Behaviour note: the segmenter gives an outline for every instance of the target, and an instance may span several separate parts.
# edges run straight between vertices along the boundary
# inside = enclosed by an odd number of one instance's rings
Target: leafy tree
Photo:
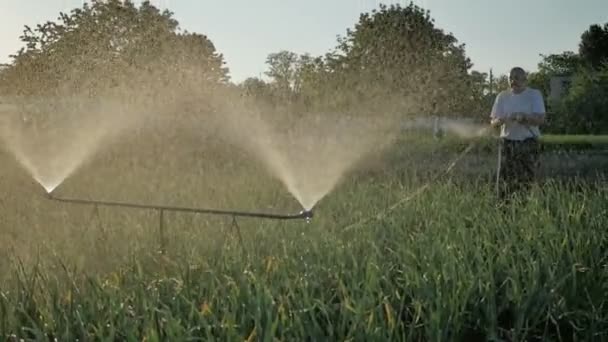
[[[538,64],[538,71],[529,74],[528,80],[531,87],[541,90],[546,99],[549,96],[550,90],[550,82],[552,77],[559,76],[571,76],[582,70],[584,65],[581,56],[571,51],[566,51],[559,54],[541,55],[542,59]]]
[[[0,64],[0,85],[1,85],[7,82],[5,80],[7,76],[7,71],[10,66],[11,65],[5,64]],[[2,91],[1,86],[0,88],[0,95],[4,94],[1,91]]]
[[[272,79],[273,84],[279,92],[287,96],[292,92],[297,85],[299,73],[299,57],[296,53],[284,50],[276,53],[272,53],[268,55],[266,62],[269,66],[269,70],[265,74]]]
[[[559,76],[570,75],[579,70],[583,66],[581,56],[571,51],[566,51],[559,54],[541,55],[542,59],[538,66],[538,71],[544,73]]]
[[[369,101],[385,104],[394,101],[402,105],[406,104],[414,113],[432,112],[445,114],[464,111],[462,98],[466,98],[470,92],[467,72],[472,66],[469,59],[465,56],[464,45],[457,45],[457,38],[436,27],[430,13],[411,3],[405,7],[398,5],[380,5],[379,9],[361,15],[354,29],[348,29],[345,37],[340,38],[336,53],[332,57],[330,64],[334,67],[342,86],[352,91],[347,101]]]
[[[91,95],[117,87],[128,87],[131,91],[135,90],[144,92],[165,87],[185,86],[185,82],[193,82],[197,85],[215,85],[225,83],[228,78],[228,71],[224,66],[223,56],[217,53],[212,43],[203,34],[178,33],[178,23],[169,11],[162,12],[145,0],[138,9],[130,0],[94,0],[68,13],[61,13],[56,23],[49,21],[32,28],[26,25],[21,39],[26,45],[15,54],[4,83],[12,86],[12,91],[21,94],[85,93]]]
[[[293,52],[284,50],[278,52],[269,54],[266,61],[268,69],[265,73],[269,78],[269,82],[267,83],[257,78],[250,78],[244,81],[241,86],[248,95],[255,95],[256,98],[261,99],[262,93],[266,98],[266,103],[272,102],[276,105],[283,104],[281,105],[299,106],[311,110],[315,104],[318,104],[321,97],[322,80],[326,70],[326,66],[322,57],[314,57],[309,54],[305,54],[299,55]]]
[[[476,71],[472,71],[470,74],[470,78],[471,88],[475,96],[480,97],[488,93],[490,90],[488,79],[488,73]]]
[[[501,74],[503,75],[499,75],[493,79],[492,84],[492,86],[493,92],[498,92],[509,89],[510,87],[509,79],[507,75]]]
[[[600,68],[604,63],[608,63],[608,22],[602,26],[595,24],[591,25],[581,36],[581,41],[579,45],[579,54],[584,61],[593,68],[596,69]]]
[[[257,97],[263,97],[268,95],[270,85],[263,80],[259,78],[255,77],[249,77],[243,81],[240,85],[245,94],[245,95]]]
[[[551,75],[543,72],[538,71],[536,72],[529,73],[528,78],[528,85],[533,88],[540,90],[545,98],[549,95],[550,91],[550,83]]]
[[[324,64],[322,58],[318,57],[314,57],[307,53],[299,56],[296,69],[297,70],[293,89],[295,93],[301,96],[308,95],[310,91],[318,86],[317,81],[324,71]]]
[[[326,65],[323,57],[314,57],[307,53],[299,55],[293,52],[283,50],[279,52],[269,54],[267,61],[269,69],[265,74],[270,78],[270,83],[276,95],[288,100],[292,102],[297,101],[309,102],[318,99],[319,92],[322,85],[323,76],[326,72]]]
[[[487,120],[487,118],[495,97],[495,92],[497,88],[495,79],[492,80],[492,84],[490,83],[489,74],[484,72],[472,71],[469,76],[469,81],[471,93],[469,100],[470,104],[468,107],[470,112],[470,117],[476,117],[483,120]]]
[[[588,70],[579,72],[574,78],[570,90],[558,107],[553,119],[553,130],[559,130],[560,132],[572,134],[608,134],[608,67],[604,66],[596,72]]]
[[[289,51],[282,51],[270,54],[267,59],[270,94],[273,98],[307,110],[338,111],[355,108],[362,109],[361,104],[366,104],[374,110],[382,109],[403,112],[409,110],[418,114],[424,113],[444,114],[455,112],[468,114],[475,99],[474,93],[479,82],[467,74],[472,64],[464,53],[464,45],[457,45],[457,39],[435,27],[429,13],[410,3],[408,7],[380,5],[380,9],[361,15],[354,29],[347,29],[346,37],[339,37],[336,48],[323,56],[300,55]],[[258,88],[259,82],[251,80],[244,85],[247,89]]]

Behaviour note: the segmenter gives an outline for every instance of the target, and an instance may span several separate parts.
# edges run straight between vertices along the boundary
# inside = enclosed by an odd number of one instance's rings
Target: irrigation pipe
[[[299,219],[305,219],[310,220],[313,216],[312,211],[302,211],[296,214],[278,214],[255,212],[234,211],[224,210],[193,208],[168,206],[139,204],[123,202],[118,202],[91,200],[77,199],[56,197],[52,194],[48,194],[49,199],[61,202],[76,204],[103,206],[118,207],[157,210],[160,211],[185,212],[203,214],[221,215],[235,217],[244,217],[261,218],[282,220]]]
[[[368,223],[374,220],[381,220],[400,206],[416,198],[423,193],[436,181],[441,177],[450,174],[458,163],[477,145],[477,141],[473,141],[455,158],[449,163],[447,168],[441,172],[437,173],[434,177],[408,195],[400,199],[375,215],[370,216],[348,225],[343,228],[344,231],[348,231],[356,228],[366,223]],[[479,131],[479,134],[482,135],[491,128],[487,127]],[[498,166],[500,168],[500,162]]]
[[[304,210],[297,214],[276,214],[256,212],[249,212],[209,209],[166,206],[138,204],[132,203],[91,200],[77,199],[56,197],[51,193],[46,194],[50,200],[67,203],[83,205],[92,205],[96,210],[100,206],[129,208],[153,210],[158,212],[159,225],[158,227],[161,253],[164,253],[166,248],[164,215],[166,211],[177,212],[183,212],[199,214],[208,214],[228,216],[232,217],[232,224],[235,229],[242,248],[245,248],[243,244],[239,226],[236,220],[237,217],[242,217],[259,218],[281,220],[304,219],[308,222],[312,219],[314,213],[310,210]]]
[[[498,143],[497,150],[498,148],[497,157],[496,178],[495,182],[495,186],[496,196],[500,198],[500,176],[502,164],[502,151],[503,147],[500,141],[498,141]]]

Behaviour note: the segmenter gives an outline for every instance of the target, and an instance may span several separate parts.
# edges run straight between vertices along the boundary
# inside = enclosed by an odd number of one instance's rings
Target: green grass
[[[608,150],[608,135],[563,135],[543,134],[540,139],[544,151],[551,152],[604,151]],[[453,152],[461,150],[471,143],[476,143],[476,150],[484,152],[493,152],[497,143],[496,137],[490,136],[467,138],[463,138],[452,135],[448,135],[442,139],[441,144],[447,149]],[[428,136],[422,140],[429,140]],[[419,136],[414,139],[420,139]]]
[[[557,135],[549,134],[543,136],[543,142],[550,144],[581,144],[604,145],[608,145],[608,135]]]
[[[102,208],[98,211],[50,202],[40,195],[40,189],[4,154],[0,176],[3,241],[11,241],[0,253],[0,333],[2,339],[69,340],[336,340],[369,341],[402,340],[608,340],[608,195],[601,185],[581,182],[574,186],[550,181],[531,192],[529,199],[505,209],[496,208],[491,182],[482,176],[466,180],[460,175],[470,164],[462,164],[451,178],[443,178],[417,197],[382,217],[363,222],[415,190],[454,156],[441,147],[421,144],[419,150],[411,146],[393,151],[384,163],[352,175],[318,205],[312,223],[239,220],[244,245],[240,245],[228,219],[172,213],[166,215],[167,254],[158,254],[158,217],[152,212]],[[196,170],[204,163],[157,152],[153,172],[145,157],[109,157],[86,168],[67,181],[62,191],[175,204],[200,204],[253,206],[283,203],[277,210],[291,210],[295,205],[273,180],[236,171],[228,177],[239,182],[222,192],[227,175],[214,174],[215,179]]]
[[[541,140],[546,149],[553,150],[569,150],[573,151],[580,150],[600,150],[604,151],[608,150],[608,135],[544,135]]]

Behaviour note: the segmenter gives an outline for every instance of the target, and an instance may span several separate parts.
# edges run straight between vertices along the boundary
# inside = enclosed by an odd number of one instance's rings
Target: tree
[[[570,75],[578,71],[583,66],[581,56],[571,51],[566,51],[559,54],[541,55],[542,59],[538,66],[538,71],[544,73],[557,76],[563,76]]]
[[[509,89],[510,87],[509,79],[507,75],[502,74],[495,78],[494,77],[492,88],[493,89],[497,92],[498,92]]]
[[[471,88],[473,93],[476,97],[481,97],[487,94],[489,91],[488,73],[476,71],[472,71],[470,74],[470,82],[472,86]]]
[[[287,96],[293,91],[296,86],[299,69],[299,56],[293,52],[283,50],[279,52],[269,54],[267,58],[266,62],[270,69],[265,74],[272,79],[274,85],[278,91]]]
[[[558,107],[553,120],[553,130],[558,130],[563,133],[572,134],[606,134],[608,130],[608,66],[605,66],[594,72],[590,70],[582,71],[575,76],[569,91]]]
[[[269,86],[266,82],[259,78],[255,77],[250,77],[246,79],[239,85],[244,93],[244,94],[248,96],[261,97],[267,96],[269,91]]]
[[[294,84],[294,99],[302,110],[326,110],[327,106],[326,99],[332,95],[332,89],[328,88],[328,82],[331,76],[324,58],[319,56],[314,57],[309,54],[303,54],[299,56],[296,76]]]
[[[541,55],[541,60],[538,64],[538,69],[536,72],[530,73],[528,77],[529,85],[534,88],[541,90],[545,98],[549,96],[550,90],[550,82],[552,77],[561,76],[572,76],[579,72],[584,66],[581,56],[571,51],[566,51],[558,54]]]
[[[323,97],[323,80],[325,80],[327,75],[327,67],[323,57],[314,57],[307,53],[300,55],[290,51],[283,50],[278,52],[269,54],[266,61],[268,69],[265,73],[270,79],[268,83],[264,83],[264,94],[276,104],[289,105],[297,107],[304,110],[312,110],[318,107]],[[249,89],[247,92],[251,94],[251,89],[255,88],[259,88],[261,80],[252,78],[242,84]]]
[[[3,93],[3,88],[2,90],[1,85],[6,83],[7,71],[10,66],[11,65],[5,64],[0,64],[0,95],[4,94]]]
[[[595,69],[600,68],[604,63],[608,63],[608,22],[603,27],[597,24],[591,25],[581,36],[581,41],[579,45],[579,53],[582,59],[590,66]]]
[[[339,45],[331,63],[335,67],[344,88],[353,90],[348,101],[370,101],[384,104],[394,101],[405,104],[415,113],[433,112],[442,114],[464,112],[462,98],[469,95],[468,71],[472,66],[469,59],[465,56],[464,45],[457,45],[457,40],[452,34],[448,34],[434,25],[434,20],[430,17],[430,13],[411,3],[405,7],[398,5],[380,5],[380,9],[361,15],[354,29],[348,29],[346,36],[339,39]]]
[[[178,23],[169,11],[162,12],[145,0],[138,9],[130,0],[93,0],[67,14],[61,12],[56,23],[49,21],[32,28],[26,25],[21,39],[26,45],[15,54],[5,79],[12,91],[21,94],[39,94],[76,93],[94,95],[118,87],[127,87],[132,91],[150,91],[165,92],[167,87],[177,87],[188,88],[186,82],[193,82],[198,86],[206,85],[211,86],[226,83],[228,71],[224,66],[223,56],[217,53],[212,43],[203,34],[178,33]]]
[[[478,118],[486,121],[496,95],[495,92],[497,90],[496,79],[489,80],[489,73],[476,71],[472,71],[469,76],[469,81],[471,94],[468,102],[471,102],[468,106],[470,112],[470,116]]]

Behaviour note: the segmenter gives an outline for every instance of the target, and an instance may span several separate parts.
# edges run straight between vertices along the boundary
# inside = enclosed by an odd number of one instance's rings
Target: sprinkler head
[[[313,210],[304,210],[300,212],[300,215],[304,218],[305,218],[307,222],[310,222],[314,215],[312,211]]]

